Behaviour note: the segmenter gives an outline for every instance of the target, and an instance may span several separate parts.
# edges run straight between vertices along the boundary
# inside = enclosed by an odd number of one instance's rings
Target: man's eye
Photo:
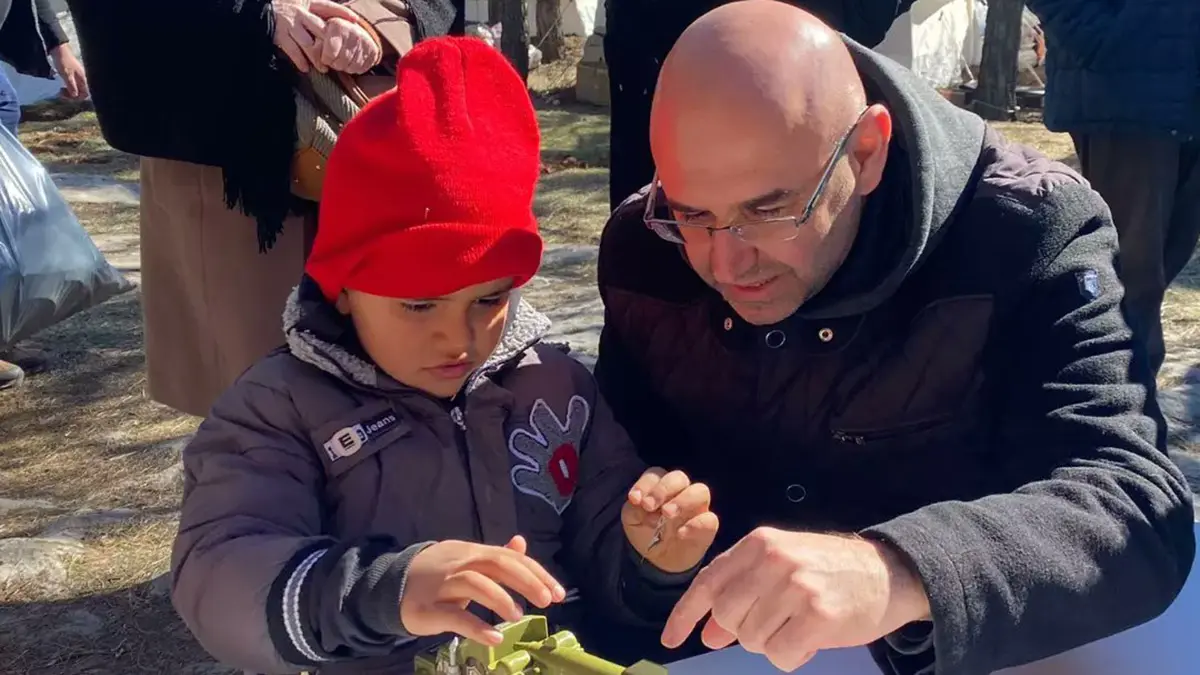
[[[767,218],[778,217],[784,214],[787,209],[783,206],[772,206],[774,207],[756,208],[753,212],[756,217],[763,218]]]
[[[410,312],[419,313],[427,312],[433,309],[433,303],[407,303],[401,303],[405,310]]]

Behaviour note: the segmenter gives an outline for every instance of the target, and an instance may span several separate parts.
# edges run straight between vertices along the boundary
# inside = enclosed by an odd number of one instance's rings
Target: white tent
[[[564,35],[589,36],[595,33],[603,33],[604,13],[604,0],[560,0],[562,20],[562,31]],[[493,23],[498,20],[487,16],[487,0],[466,0],[466,23]],[[537,0],[526,0],[527,28],[530,35],[536,35],[536,8]],[[536,46],[536,37],[533,42]]]
[[[975,33],[975,0],[917,0],[908,12],[897,19],[876,51],[893,59],[914,71],[933,86],[946,87],[960,83],[966,61],[965,56]]]
[[[909,68],[935,87],[951,87],[973,79],[980,64],[986,26],[987,0],[917,0],[909,12],[898,18],[882,43],[876,47],[877,51],[890,57]],[[1019,67],[1025,73],[1040,64],[1044,55],[1038,43],[1039,23],[1035,15],[1024,9]]]

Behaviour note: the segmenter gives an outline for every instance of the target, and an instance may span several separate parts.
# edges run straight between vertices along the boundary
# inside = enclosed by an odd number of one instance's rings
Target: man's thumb
[[[309,11],[313,14],[322,19],[327,20],[335,18],[339,18],[356,23],[359,21],[358,15],[352,10],[336,2],[329,0],[311,0],[309,7]]]
[[[527,547],[527,543],[523,536],[519,535],[515,535],[504,547],[523,555],[526,553]]]

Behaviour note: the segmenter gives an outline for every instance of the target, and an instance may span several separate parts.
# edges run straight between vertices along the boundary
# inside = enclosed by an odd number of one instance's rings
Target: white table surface
[[[1195,563],[1183,590],[1175,602],[1164,614],[1152,621],[1111,637],[1042,661],[998,672],[994,675],[1200,675],[1200,563]],[[764,657],[747,653],[739,647],[734,647],[669,664],[670,675],[771,675],[779,672]],[[879,675],[880,671],[865,648],[823,651],[796,672],[802,675]],[[1200,539],[1200,522],[1196,533]]]

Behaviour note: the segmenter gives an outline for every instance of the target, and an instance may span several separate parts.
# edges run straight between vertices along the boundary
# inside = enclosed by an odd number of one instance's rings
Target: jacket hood
[[[288,298],[283,315],[283,327],[289,351],[298,359],[350,384],[371,389],[395,390],[407,389],[376,366],[360,345],[351,321],[326,300],[315,282],[306,275]],[[550,320],[520,297],[519,290],[513,293],[504,332],[495,350],[468,379],[464,389],[467,393],[476,387],[483,378],[521,356],[526,350],[541,341],[550,328]]]
[[[912,72],[895,62],[843,36],[865,85],[878,94],[892,115],[894,140],[905,150],[909,167],[912,212],[907,219],[896,218],[907,228],[904,251],[888,260],[894,261],[891,270],[879,275],[879,281],[872,287],[840,297],[822,297],[820,293],[798,311],[799,316],[811,319],[836,318],[864,313],[876,307],[893,295],[903,282],[921,263],[934,246],[943,228],[952,217],[972,181],[980,156],[987,126],[979,117],[952,104]]]

